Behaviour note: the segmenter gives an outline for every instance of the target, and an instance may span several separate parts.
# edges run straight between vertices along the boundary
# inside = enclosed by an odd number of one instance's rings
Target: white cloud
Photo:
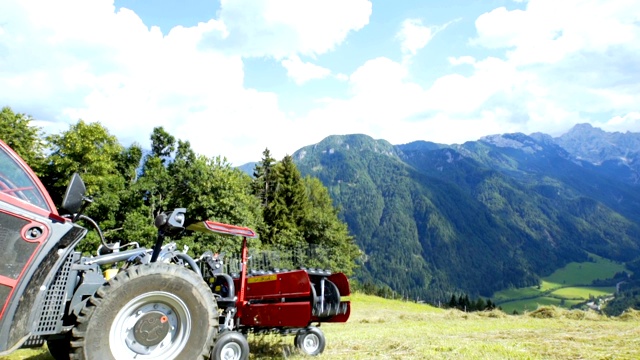
[[[640,18],[640,2],[628,0],[615,1],[599,0],[590,1],[580,0],[553,1],[549,0],[530,0],[525,10],[515,10],[509,11],[502,7],[481,15],[476,22],[478,37],[474,42],[492,48],[509,48],[508,58],[519,64],[556,63],[576,53],[603,52],[614,49],[619,46],[640,49],[640,31],[638,25]]]
[[[350,32],[359,30],[368,24],[372,9],[372,5],[369,0],[222,0],[218,19],[226,26],[224,35],[218,30],[208,33],[203,43],[207,45],[247,57],[272,56],[278,60],[293,54],[299,54],[311,56],[328,52],[343,42]]]
[[[432,28],[423,25],[421,19],[407,19],[403,21],[400,31],[396,35],[401,42],[401,50],[406,55],[414,55],[421,49],[433,38],[434,32]]]
[[[601,125],[601,128],[606,131],[615,131],[626,132],[624,131],[640,132],[640,112],[635,111],[625,114],[621,116],[616,116],[610,119]]]
[[[294,80],[296,84],[300,85],[312,79],[320,79],[325,78],[331,74],[331,70],[308,62],[304,62],[297,56],[295,55],[281,61],[283,66],[287,71],[287,75]]]
[[[497,9],[479,17],[476,23],[478,35],[473,44],[492,49],[505,51],[504,56],[481,57],[468,55],[448,58],[450,65],[471,65],[471,72],[445,74],[428,83],[417,82],[409,71],[410,65],[404,60],[400,63],[383,57],[367,61],[349,77],[351,96],[346,99],[325,99],[323,107],[310,112],[307,123],[316,124],[313,133],[322,134],[324,126],[340,129],[343,133],[364,133],[398,143],[421,139],[443,142],[461,142],[494,133],[515,132],[530,133],[540,131],[558,135],[577,123],[590,122],[609,130],[640,129],[638,106],[640,102],[640,37],[640,3],[600,1],[570,1],[566,4],[544,0],[529,0],[524,10]],[[410,55],[426,44],[424,36],[422,42],[406,42],[403,49]],[[615,39],[606,40],[611,34],[615,34]]]
[[[463,56],[459,57],[449,57],[448,60],[450,64],[455,66],[464,64],[468,64],[472,65],[476,63],[476,59],[474,57],[470,56]]]
[[[550,131],[567,129],[577,122],[603,123],[607,121],[604,114],[614,114],[608,125],[637,111],[640,100],[640,73],[636,64],[640,63],[640,3],[635,1],[579,0],[556,1],[546,0],[529,0],[523,10],[508,10],[499,7],[479,17],[476,22],[478,35],[471,43],[489,48],[505,51],[504,63],[511,69],[510,77],[526,80],[512,82],[512,97],[504,93],[483,105],[488,108],[497,104],[526,115],[526,121],[521,124],[520,131]],[[487,77],[485,84],[491,87],[493,81]],[[450,62],[454,64],[461,63],[459,59]],[[484,63],[487,59],[478,61],[476,65]],[[503,72],[494,71],[496,77]]]
[[[191,27],[175,27],[165,37],[157,27],[147,27],[133,11],[122,9],[116,12],[112,0],[58,0],[15,0],[3,2],[0,22],[0,98],[17,111],[29,113],[52,131],[59,131],[61,124],[78,120],[99,121],[124,142],[137,141],[146,145],[153,126],[163,126],[178,138],[190,140],[195,150],[207,156],[226,155],[236,164],[258,159],[266,146],[277,158],[335,133],[364,133],[396,144],[421,139],[447,143],[472,140],[491,133],[511,132],[562,131],[579,122],[600,123],[607,130],[639,129],[640,77],[640,4],[635,1],[528,0],[523,10],[495,9],[477,18],[474,45],[490,49],[491,57],[477,52],[441,58],[450,64],[451,73],[437,74],[434,81],[422,82],[406,59],[421,50],[441,27],[428,27],[415,20],[408,20],[403,37],[397,34],[406,55],[402,61],[394,61],[384,55],[367,61],[349,74],[334,73],[316,64],[316,57],[346,43],[347,36],[368,24],[372,9],[370,1],[222,0],[218,17]],[[340,79],[349,92],[316,100],[312,108],[286,113],[278,106],[281,94],[246,89],[243,59],[248,56],[264,56],[278,59],[292,79],[298,83],[331,76]]]
[[[0,14],[0,47],[7,56],[0,57],[0,98],[17,111],[26,112],[37,118],[49,131],[56,132],[63,128],[59,123],[72,123],[80,119],[100,122],[126,144],[135,141],[147,147],[152,128],[161,125],[177,137],[190,140],[195,150],[208,156],[225,155],[235,162],[243,162],[258,158],[265,147],[262,137],[274,137],[274,152],[287,144],[277,132],[269,134],[269,128],[277,128],[288,121],[279,109],[277,95],[243,88],[243,62],[239,57],[197,47],[204,34],[224,27],[215,19],[191,28],[175,27],[164,37],[157,27],[147,28],[135,13],[126,9],[116,12],[111,1],[60,0],[54,3],[47,1],[18,1],[5,3]],[[248,132],[247,129],[258,129],[266,132]]]
[[[152,127],[163,126],[172,134],[190,140],[195,150],[208,156],[227,155],[236,163],[254,160],[268,146],[275,155],[291,151],[290,141],[280,129],[290,127],[292,120],[278,108],[278,95],[244,88],[243,56],[290,57],[282,62],[291,77],[298,83],[330,75],[329,70],[300,60],[299,55],[313,56],[330,51],[342,43],[350,32],[359,30],[368,23],[372,8],[369,0],[222,0],[217,18],[189,27],[176,26],[164,37],[159,28],[146,26],[135,12],[123,8],[117,11],[112,0],[62,0],[54,2],[43,0],[10,0],[3,3],[0,13],[0,87],[0,98],[16,110],[30,113],[51,131],[58,131],[79,118],[100,122],[125,143],[136,141],[147,146]]]

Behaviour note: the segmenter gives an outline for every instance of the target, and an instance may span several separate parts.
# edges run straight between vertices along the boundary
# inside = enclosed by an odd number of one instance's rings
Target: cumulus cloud
[[[217,17],[192,27],[175,27],[165,35],[156,27],[147,27],[135,13],[126,9],[115,10],[112,0],[5,0],[0,13],[0,98],[19,112],[30,113],[52,132],[79,118],[100,122],[125,143],[135,141],[146,145],[153,126],[162,126],[179,138],[189,140],[196,151],[208,156],[225,155],[237,164],[257,159],[266,146],[278,157],[335,133],[363,133],[399,144],[420,139],[446,143],[461,142],[493,133],[542,131],[557,134],[580,122],[589,122],[604,129],[622,131],[628,129],[639,131],[640,77],[640,3],[633,1],[529,0],[514,11],[499,7],[478,17],[472,45],[489,52],[459,52],[453,57],[441,56],[450,69],[427,82],[411,72],[414,67],[406,60],[423,49],[442,26],[428,26],[415,19],[405,21],[396,37],[406,57],[398,62],[385,55],[364,61],[356,70],[335,74],[321,65],[320,56],[345,44],[350,33],[367,26],[372,9],[369,0],[222,0]],[[348,91],[316,100],[307,111],[285,114],[279,106],[282,94],[245,88],[244,59],[257,56],[277,60],[297,84],[334,75]],[[297,134],[291,138],[281,128]]]
[[[287,75],[294,80],[296,84],[300,85],[312,79],[321,79],[331,75],[331,70],[308,62],[303,62],[299,57],[295,55],[281,61],[282,65],[287,71]]]
[[[626,132],[624,131],[640,132],[640,112],[635,111],[620,116],[616,116],[612,118],[608,121],[602,124],[602,129],[609,131],[613,131]]]
[[[520,102],[531,107],[549,121],[560,122],[566,128],[571,126],[571,121],[581,122],[605,123],[609,120],[600,114],[610,114],[615,118],[636,110],[640,99],[640,69],[636,64],[640,63],[640,3],[626,0],[613,2],[604,0],[593,1],[571,0],[561,2],[546,0],[530,0],[524,10],[509,10],[498,8],[479,17],[476,22],[478,35],[472,42],[489,48],[505,50],[505,61],[516,69],[518,74],[534,80],[537,90],[522,88]],[[533,106],[545,102],[547,106]]]
[[[285,58],[291,54],[314,55],[326,53],[342,43],[350,32],[359,30],[368,24],[372,9],[372,3],[368,0],[221,0],[221,7],[219,13],[219,21],[225,25],[224,32],[217,29],[206,34],[202,45],[226,50],[231,53],[247,57],[271,56],[277,59]]]
[[[481,15],[476,22],[478,36],[474,42],[490,48],[509,48],[508,56],[510,60],[520,64],[556,63],[577,53],[601,53],[621,47],[639,49],[640,31],[638,25],[640,6],[637,2],[626,0],[613,2],[604,0],[591,1],[577,0],[569,0],[560,2],[548,0],[533,0],[528,2],[525,10],[507,10],[503,7]]]
[[[396,36],[401,42],[401,50],[406,55],[414,55],[421,49],[433,38],[434,32],[432,28],[423,25],[421,19],[405,19],[403,22],[400,30]]]
[[[470,56],[462,56],[460,57],[449,57],[448,60],[450,64],[455,66],[458,65],[466,64],[470,64],[472,65],[476,63],[476,59],[474,57]]]
[[[346,132],[363,132],[398,143],[421,139],[443,142],[462,142],[493,133],[543,131],[557,136],[577,123],[590,122],[609,130],[639,129],[638,105],[640,98],[640,3],[629,1],[571,1],[529,0],[523,9],[510,10],[498,8],[480,16],[476,22],[477,35],[472,41],[472,45],[490,49],[493,55],[486,57],[467,55],[447,58],[452,68],[464,64],[472,69],[461,74],[453,70],[427,83],[417,81],[409,71],[411,64],[380,58],[366,62],[350,76],[351,98],[324,101],[325,106],[310,113],[311,122],[325,120]],[[403,47],[405,54],[412,55],[426,44],[433,33],[423,32],[422,40],[405,41]],[[409,20],[406,27],[425,26]]]
[[[291,56],[283,62],[294,79],[301,82],[326,76],[328,70],[300,60],[297,54],[313,55],[329,51],[342,42],[350,31],[358,30],[367,24],[372,7],[367,0],[313,1],[222,0],[218,17],[191,27],[176,26],[164,37],[159,28],[146,26],[135,12],[124,8],[116,10],[112,0],[62,0],[54,2],[43,0],[10,0],[3,2],[0,16],[0,98],[16,110],[32,114],[47,131],[57,132],[81,118],[88,121],[99,121],[125,144],[137,142],[147,146],[152,128],[161,125],[177,137],[189,140],[196,151],[209,156],[223,155],[238,164],[258,158],[266,146],[281,155],[291,150],[284,133],[276,130],[290,126],[292,121],[278,108],[278,94],[244,88],[243,56]]]

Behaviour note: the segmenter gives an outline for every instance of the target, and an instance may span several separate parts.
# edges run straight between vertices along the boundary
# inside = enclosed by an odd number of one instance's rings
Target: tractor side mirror
[[[86,189],[85,185],[79,174],[74,173],[66,190],[62,204],[62,208],[73,214],[77,213],[81,210]]]
[[[184,224],[185,218],[186,208],[177,208],[170,212],[165,212],[161,213],[155,218],[154,225],[159,229],[182,229]]]

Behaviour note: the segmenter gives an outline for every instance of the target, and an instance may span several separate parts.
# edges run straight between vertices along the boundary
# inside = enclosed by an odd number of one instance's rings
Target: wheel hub
[[[164,313],[157,311],[152,311],[142,316],[135,324],[133,334],[136,341],[144,346],[154,346],[161,342],[167,335],[170,329],[170,325],[168,317]]]
[[[181,299],[171,293],[156,291],[140,295],[128,302],[116,315],[109,334],[109,340],[112,353],[116,359],[145,359],[149,360],[174,359],[186,345],[192,326],[188,309]]]
[[[318,337],[314,334],[309,334],[304,338],[303,342],[303,346],[305,350],[309,353],[313,352],[317,349],[319,345],[319,341]]]
[[[229,343],[224,346],[221,351],[221,359],[224,360],[237,360],[241,358],[242,352],[242,351],[239,345],[235,343]]]

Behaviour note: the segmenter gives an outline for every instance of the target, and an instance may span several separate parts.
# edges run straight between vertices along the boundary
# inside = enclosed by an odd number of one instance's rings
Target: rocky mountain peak
[[[526,153],[534,153],[543,150],[543,147],[538,144],[534,139],[524,134],[520,133],[514,133],[510,134],[492,135],[482,137],[479,141],[499,147],[506,148],[511,148],[518,149]]]

